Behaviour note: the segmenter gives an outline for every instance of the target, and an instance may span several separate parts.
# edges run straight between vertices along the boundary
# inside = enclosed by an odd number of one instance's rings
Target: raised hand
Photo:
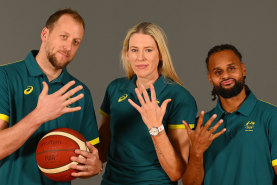
[[[135,103],[130,99],[128,99],[129,103],[140,113],[144,122],[149,129],[152,127],[158,127],[162,124],[162,120],[164,116],[166,109],[167,105],[171,100],[172,99],[168,99],[164,101],[160,108],[159,105],[157,103],[155,90],[153,85],[151,83],[150,87],[151,93],[151,101],[146,90],[143,85],[141,87],[144,98],[144,100],[142,96],[137,88],[135,90],[136,93],[141,106],[140,106]]]
[[[40,118],[43,123],[47,121],[52,120],[66,113],[73,112],[81,110],[81,106],[75,107],[69,107],[67,106],[79,100],[84,96],[82,93],[77,96],[73,98],[69,98],[73,95],[82,89],[83,87],[80,85],[66,92],[69,88],[75,84],[75,81],[70,81],[60,89],[54,93],[49,95],[48,94],[49,87],[48,86],[46,82],[43,82],[43,89],[40,95],[39,96],[37,106],[35,110],[39,113],[40,117]]]
[[[77,165],[75,164],[70,165],[70,168],[78,170],[80,172],[75,172],[71,174],[72,176],[77,177],[81,177],[86,178],[100,173],[102,169],[102,163],[99,158],[98,150],[92,145],[88,142],[87,141],[87,146],[89,150],[90,151],[78,150],[80,149],[75,150],[75,153],[80,155],[83,157],[74,157],[76,156],[71,157],[71,160],[78,163]]]
[[[184,124],[186,128],[190,141],[190,146],[191,146],[190,150],[190,154],[201,155],[208,149],[210,145],[213,141],[215,139],[225,132],[227,130],[224,128],[220,131],[216,133],[214,133],[223,122],[221,118],[217,123],[217,124],[210,128],[212,122],[216,119],[217,115],[215,113],[206,123],[204,127],[203,124],[204,112],[203,110],[200,114],[195,131],[191,130],[191,129],[186,121],[183,121]]]

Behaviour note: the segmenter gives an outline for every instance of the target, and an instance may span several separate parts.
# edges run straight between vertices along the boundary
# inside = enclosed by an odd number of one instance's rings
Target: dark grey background
[[[49,15],[58,9],[70,7],[79,11],[86,21],[86,31],[84,39],[74,60],[68,68],[71,73],[86,84],[91,90],[98,121],[100,121],[98,111],[102,101],[106,87],[111,80],[124,75],[120,65],[119,58],[122,43],[128,29],[139,22],[144,21],[149,21],[159,24],[165,31],[169,41],[169,45],[175,68],[184,85],[196,99],[199,110],[209,110],[215,105],[210,96],[211,87],[207,79],[204,61],[208,50],[216,44],[229,43],[233,44],[241,51],[247,70],[247,83],[257,97],[276,105],[277,101],[276,75],[277,65],[276,61],[277,57],[277,0],[271,0],[179,0],[92,0],[88,1],[80,0],[50,0],[46,1],[32,0],[17,1],[13,0],[6,1],[2,0],[0,4],[0,20],[1,26],[0,33],[1,37],[0,48],[0,65],[24,59],[31,49],[39,49],[41,41],[40,34]],[[101,176],[83,180],[75,180],[72,184],[99,184]]]

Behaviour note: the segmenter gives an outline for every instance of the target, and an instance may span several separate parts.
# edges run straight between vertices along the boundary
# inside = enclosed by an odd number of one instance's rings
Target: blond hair
[[[129,45],[129,41],[131,36],[136,33],[140,33],[151,36],[155,41],[157,45],[162,60],[159,62],[158,69],[159,74],[164,76],[181,85],[182,84],[173,66],[171,57],[168,49],[166,36],[163,30],[157,25],[152,23],[146,22],[142,22],[132,27],[128,32],[124,40],[122,49],[121,54],[121,60],[123,68],[125,71],[129,80],[133,75],[134,77],[134,72],[130,64],[131,63],[127,61],[126,56],[127,51],[128,53]]]

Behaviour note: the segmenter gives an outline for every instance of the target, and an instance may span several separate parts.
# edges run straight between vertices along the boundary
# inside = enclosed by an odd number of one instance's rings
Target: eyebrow
[[[138,46],[128,46],[131,48],[138,48]],[[155,48],[152,46],[145,46],[147,47],[143,47],[146,48]]]
[[[61,31],[62,35],[63,34],[71,35],[69,33],[65,31]]]
[[[237,65],[233,62],[226,65],[229,67],[230,66],[233,66]],[[213,67],[213,71],[221,68],[219,67],[215,67],[214,69]]]

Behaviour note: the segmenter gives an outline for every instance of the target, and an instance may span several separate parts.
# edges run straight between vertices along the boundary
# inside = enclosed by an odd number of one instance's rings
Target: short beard
[[[242,91],[245,86],[245,77],[244,77],[238,81],[234,79],[233,80],[235,81],[235,85],[232,88],[228,89],[224,89],[221,85],[221,84],[218,86],[214,86],[212,93],[212,94],[216,95],[215,94],[222,97],[226,99],[231,98],[236,96]],[[215,98],[212,99],[215,100]]]
[[[56,58],[53,53],[52,55],[49,53],[47,53],[47,57],[49,61],[52,65],[54,67],[57,69],[63,69],[71,62],[69,61],[67,62],[62,65],[60,63],[59,65]]]

